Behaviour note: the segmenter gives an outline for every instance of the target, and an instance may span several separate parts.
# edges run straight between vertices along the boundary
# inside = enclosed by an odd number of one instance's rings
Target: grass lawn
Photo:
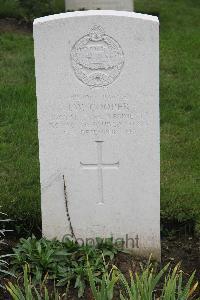
[[[200,7],[200,0],[135,0],[135,11],[159,15],[161,24],[160,45],[160,60],[161,80],[160,84],[161,134],[161,215],[163,220],[194,221],[200,233],[200,133],[200,87],[200,78],[199,74],[200,64],[200,57],[199,53],[200,45],[199,25]],[[0,205],[9,216],[15,220],[16,229],[20,231],[26,229],[31,230],[40,224],[40,195],[36,105],[34,69],[33,42],[31,33],[6,32],[0,34],[0,153]]]
[[[33,42],[31,34],[2,33],[0,40],[0,56],[1,60],[0,65],[1,72],[0,87],[0,100],[1,124],[0,139],[1,159],[0,204],[10,217],[17,220],[17,224],[20,230],[21,220],[27,220],[29,228],[40,220],[40,204],[39,181],[38,141],[37,136],[36,102],[35,89],[34,69],[33,48]]]

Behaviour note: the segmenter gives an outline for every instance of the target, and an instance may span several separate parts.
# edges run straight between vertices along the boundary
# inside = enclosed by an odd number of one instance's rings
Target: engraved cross
[[[88,163],[88,164],[80,162],[80,164],[81,168],[89,170],[97,170],[98,172],[98,186],[99,196],[99,200],[98,204],[104,204],[104,200],[103,185],[103,170],[110,169],[119,169],[119,161],[115,163],[104,163],[102,157],[102,149],[103,141],[95,141],[97,145],[97,151],[98,159],[97,163]]]

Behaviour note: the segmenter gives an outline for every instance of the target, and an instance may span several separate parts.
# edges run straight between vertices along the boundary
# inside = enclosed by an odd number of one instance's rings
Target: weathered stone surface
[[[76,11],[85,9],[86,10],[97,10],[95,9],[110,10],[129,11],[133,11],[133,0],[65,0],[65,5],[66,11]]]
[[[157,258],[160,256],[160,203],[159,196],[160,186],[159,173],[160,169],[159,158],[159,24],[156,17],[127,12],[99,11],[90,11],[61,14],[37,19],[34,23],[34,32],[38,110],[42,211],[43,233],[46,237],[62,239],[65,234],[73,235],[84,240],[88,238],[105,237],[123,238],[134,252],[149,255],[152,251]],[[64,186],[63,175],[65,180],[66,194]]]

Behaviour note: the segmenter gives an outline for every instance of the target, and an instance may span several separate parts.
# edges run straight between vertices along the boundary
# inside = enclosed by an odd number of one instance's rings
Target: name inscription
[[[135,131],[134,126],[134,108],[130,107],[129,98],[128,96],[116,95],[109,96],[105,94],[103,94],[100,101],[92,96],[80,94],[74,94],[68,100],[67,98],[66,106],[62,108],[62,113],[53,115],[49,124],[54,128],[62,128],[66,134],[73,135],[79,134],[84,135],[91,135],[95,136],[103,134],[104,135],[129,134],[134,134]]]

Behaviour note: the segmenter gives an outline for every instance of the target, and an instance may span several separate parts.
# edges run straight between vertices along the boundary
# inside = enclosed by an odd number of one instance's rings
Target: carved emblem
[[[106,34],[101,26],[95,25],[91,29],[87,35],[78,40],[72,48],[71,53],[72,66],[74,70],[76,77],[80,80],[85,84],[89,86],[99,87],[106,86],[112,83],[119,75],[124,63],[124,55],[120,45],[112,38]]]

